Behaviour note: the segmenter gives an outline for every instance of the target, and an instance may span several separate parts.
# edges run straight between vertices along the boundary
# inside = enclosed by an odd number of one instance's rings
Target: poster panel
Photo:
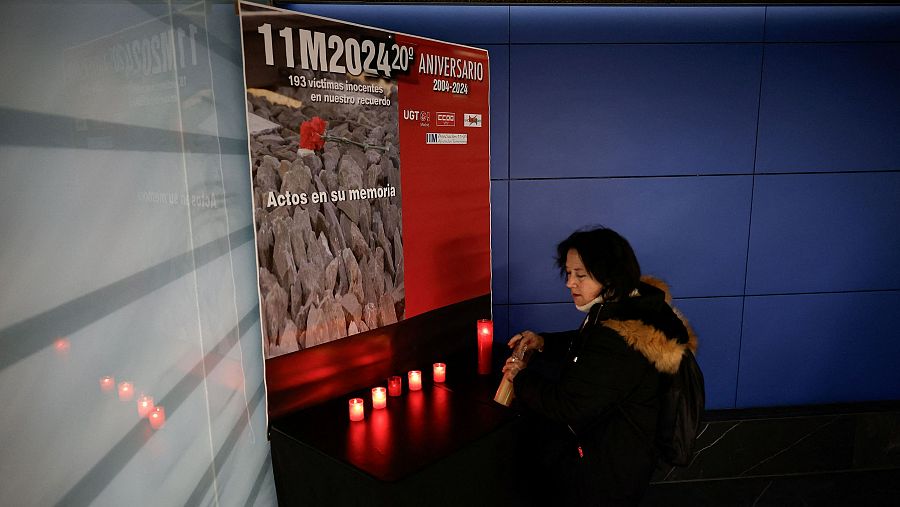
[[[489,68],[487,51],[249,3],[240,4],[261,316],[266,359],[282,356],[391,325],[411,317],[490,293],[489,166]]]

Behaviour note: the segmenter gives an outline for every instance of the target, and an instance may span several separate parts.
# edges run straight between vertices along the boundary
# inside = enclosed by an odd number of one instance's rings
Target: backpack
[[[704,376],[691,350],[685,350],[677,372],[666,379],[660,395],[660,407],[654,444],[661,459],[667,464],[677,466],[686,466],[691,462],[695,442],[699,432],[705,404]]]
[[[673,375],[664,375],[660,388],[660,405],[658,414],[656,435],[652,441],[653,447],[660,459],[667,464],[675,466],[685,466],[690,464],[693,456],[695,442],[698,435],[705,404],[705,392],[703,375],[691,350],[685,350],[677,372]],[[626,419],[649,444],[651,441],[629,416],[621,404],[617,404],[619,409]]]

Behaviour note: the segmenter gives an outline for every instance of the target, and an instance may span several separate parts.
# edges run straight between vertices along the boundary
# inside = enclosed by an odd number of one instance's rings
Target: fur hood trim
[[[696,355],[697,347],[697,337],[689,323],[679,311],[673,307],[674,312],[684,325],[688,335],[688,343],[681,343],[665,334],[660,330],[640,320],[621,320],[611,319],[603,321],[603,325],[613,330],[623,337],[627,344],[644,355],[655,367],[659,372],[671,374],[675,374],[678,370],[684,351],[689,350]],[[665,300],[671,307],[671,297],[668,286],[660,280],[646,275],[642,281],[659,289],[665,293]]]

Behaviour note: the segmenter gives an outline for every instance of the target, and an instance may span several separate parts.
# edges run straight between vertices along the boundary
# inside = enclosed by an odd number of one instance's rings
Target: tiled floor
[[[726,411],[710,413],[708,426],[698,439],[697,452],[692,463],[687,467],[658,469],[643,506],[703,506],[800,505],[819,506],[900,505],[900,407],[896,404],[861,405],[789,409],[775,411]]]

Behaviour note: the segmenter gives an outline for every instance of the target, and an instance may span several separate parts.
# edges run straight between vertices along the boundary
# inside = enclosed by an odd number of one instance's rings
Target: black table
[[[513,456],[514,442],[512,427],[516,417],[514,412],[491,401],[500,375],[463,377],[448,363],[448,383],[432,384],[430,372],[423,371],[423,390],[410,392],[405,377],[402,397],[388,397],[386,409],[372,410],[370,391],[353,393],[273,420],[270,425],[272,456],[279,503],[283,506],[340,506],[344,505],[415,506],[509,505],[514,478]],[[355,396],[365,399],[365,421],[349,422],[348,400]]]

